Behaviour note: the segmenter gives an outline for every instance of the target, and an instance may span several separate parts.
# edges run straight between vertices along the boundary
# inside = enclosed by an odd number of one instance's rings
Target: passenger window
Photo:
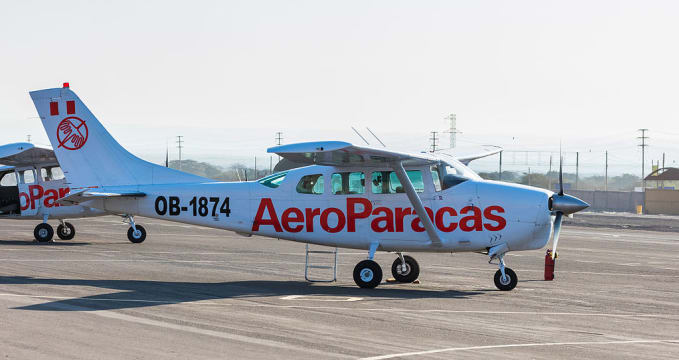
[[[35,175],[34,170],[25,170],[20,173],[20,178],[21,176],[22,183],[27,184],[35,183]]]
[[[363,194],[365,191],[365,174],[362,172],[343,172],[341,173],[334,173],[331,178],[332,194]]]
[[[16,175],[14,171],[12,171],[7,173],[0,175],[0,186],[17,186],[17,180]]]
[[[441,183],[439,173],[439,167],[437,166],[431,166],[431,174],[434,186],[435,191],[439,192],[440,190],[441,192]]]
[[[59,180],[64,178],[64,174],[59,166],[52,166],[54,167],[49,167],[41,168],[41,175],[42,181],[46,182],[55,180]]]
[[[405,190],[394,171],[380,171],[372,173],[372,192],[376,194],[399,193],[405,193]],[[407,175],[416,191],[416,192],[420,193],[424,191],[424,185],[422,177],[422,172],[419,170],[411,170],[406,171]]]
[[[285,178],[287,174],[287,172],[284,172],[280,173],[276,173],[263,178],[257,181],[263,185],[272,188],[278,188]]]
[[[324,190],[324,183],[322,174],[316,174],[312,175],[307,175],[302,177],[297,185],[297,192],[304,194],[323,194]]]

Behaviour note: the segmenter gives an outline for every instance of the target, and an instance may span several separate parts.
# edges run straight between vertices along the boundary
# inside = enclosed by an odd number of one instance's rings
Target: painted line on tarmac
[[[308,354],[316,354],[316,356],[327,356],[329,353],[307,347],[293,345],[272,340],[207,329],[189,325],[163,321],[140,317],[108,310],[102,310],[62,303],[51,303],[46,305],[57,310],[77,311],[106,318],[118,320],[145,325],[158,327],[197,334],[262,346],[276,348],[296,351]],[[333,354],[333,356],[342,356],[341,354]]]
[[[535,343],[513,344],[490,345],[480,346],[459,347],[439,349],[402,353],[390,354],[371,357],[362,358],[362,360],[378,360],[412,356],[424,355],[447,352],[480,350],[531,347],[566,346],[593,345],[613,345],[636,344],[640,344],[679,343],[679,339],[649,339],[647,340],[625,340],[603,341],[562,342],[548,343]]]
[[[35,295],[24,294],[0,293],[0,297],[4,297],[11,298],[15,297],[22,298],[31,298],[49,300],[68,300],[82,302],[119,302],[144,303],[164,305],[214,306],[235,307],[266,308],[281,308],[311,310],[340,310],[377,312],[412,313],[432,313],[455,314],[498,315],[523,315],[546,316],[569,316],[592,317],[633,318],[679,318],[679,314],[674,314],[660,313],[656,314],[632,313],[623,314],[601,313],[548,312],[534,311],[503,311],[481,310],[463,310],[429,309],[389,308],[384,307],[378,308],[345,307],[335,306],[278,305],[274,304],[252,303],[230,303],[201,300],[192,301],[172,300],[130,299],[104,298],[78,298],[63,296]],[[370,298],[363,298],[363,300],[373,300]],[[311,296],[309,295],[292,295],[295,296]]]

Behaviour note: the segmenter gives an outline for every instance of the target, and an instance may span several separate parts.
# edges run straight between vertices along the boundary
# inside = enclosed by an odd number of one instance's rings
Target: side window
[[[58,166],[51,166],[53,167],[49,167],[41,168],[41,177],[42,181],[46,182],[56,180],[64,179],[64,175],[60,167]]]
[[[332,194],[363,194],[365,191],[365,174],[362,172],[344,172],[340,173],[336,173],[332,174],[331,181]]]
[[[439,173],[439,167],[437,166],[431,166],[431,174],[435,190],[437,192],[441,191],[441,183]]]
[[[0,186],[17,186],[17,180],[16,175],[14,171],[12,171],[0,175]]]
[[[391,171],[372,172],[372,190],[374,194],[401,193],[405,193],[405,189],[400,182],[395,172]],[[406,171],[407,175],[416,191],[416,192],[420,193],[424,191],[424,186],[422,174],[421,170],[411,170]]]
[[[24,170],[20,172],[20,174],[21,182],[25,184],[30,184],[35,183],[35,175],[34,170]]]
[[[307,175],[302,177],[298,183],[296,189],[298,193],[307,194],[323,194],[324,190],[324,183],[322,174],[315,174],[313,175]]]

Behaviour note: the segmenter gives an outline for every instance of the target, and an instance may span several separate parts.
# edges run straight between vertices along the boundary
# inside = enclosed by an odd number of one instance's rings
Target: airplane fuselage
[[[288,172],[284,181],[274,189],[257,182],[226,183],[222,182],[161,185],[141,185],[133,188],[147,196],[132,198],[110,198],[92,201],[88,205],[113,213],[127,213],[185,223],[229,230],[246,235],[251,234],[309,243],[350,248],[367,249],[376,241],[382,251],[438,251],[443,252],[480,251],[505,242],[512,251],[541,248],[548,242],[552,223],[548,205],[549,191],[518,185],[478,180],[467,180],[449,189],[437,191],[435,186],[425,185],[419,194],[442,242],[442,247],[433,246],[415,211],[404,193],[374,193],[371,186],[365,186],[362,194],[339,194],[329,189],[331,184],[326,183],[324,190],[317,194],[300,193],[296,191],[302,178],[311,174],[323,174],[327,180],[339,172],[347,173],[352,170],[323,166],[310,166]]]

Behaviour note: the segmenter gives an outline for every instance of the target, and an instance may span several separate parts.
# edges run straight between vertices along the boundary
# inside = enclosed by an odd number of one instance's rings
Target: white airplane
[[[0,146],[0,163],[6,166],[0,166],[0,219],[43,220],[34,229],[35,239],[39,242],[47,242],[52,240],[54,233],[53,227],[47,222],[49,218],[60,220],[56,233],[61,240],[72,240],[76,233],[75,228],[72,224],[63,220],[70,218],[78,218],[105,215],[104,211],[83,206],[64,206],[57,201],[69,194],[69,186],[54,154],[51,149],[34,146],[30,143],[13,143]]]
[[[268,176],[257,181],[234,183],[217,182],[150,163],[137,158],[120,146],[72,90],[64,83],[64,87],[35,91],[30,94],[57,156],[71,183],[71,193],[59,202],[66,203],[88,202],[88,206],[109,212],[127,214],[131,225],[128,231],[132,236],[145,237],[146,231],[133,220],[136,215],[229,230],[245,236],[258,235],[320,245],[367,250],[367,258],[356,265],[353,273],[356,284],[363,288],[374,288],[382,282],[382,269],[373,259],[376,251],[394,252],[398,256],[392,264],[392,274],[398,282],[409,283],[419,278],[419,264],[403,252],[477,252],[487,254],[491,261],[497,258],[499,269],[493,279],[499,290],[512,290],[519,281],[515,272],[505,266],[504,256],[510,251],[539,249],[545,246],[553,231],[555,252],[562,216],[587,208],[588,204],[574,197],[533,187],[484,180],[454,157],[405,153],[359,146],[337,141],[310,142],[278,146],[268,150],[294,162],[310,165]]]

